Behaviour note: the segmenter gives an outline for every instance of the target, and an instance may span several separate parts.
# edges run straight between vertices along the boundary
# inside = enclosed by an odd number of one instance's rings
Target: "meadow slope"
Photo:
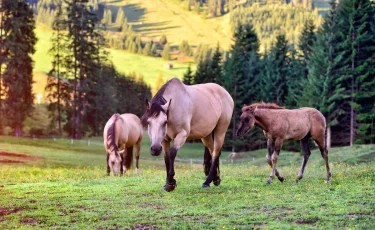
[[[0,137],[0,151],[5,152],[16,152],[40,157],[27,162],[30,164],[1,164],[0,171],[0,229],[20,228],[97,229],[144,229],[148,228],[163,229],[235,229],[263,228],[274,229],[286,228],[309,229],[343,228],[348,229],[375,229],[375,183],[374,145],[368,145],[330,149],[333,178],[329,184],[324,184],[325,168],[319,153],[314,150],[306,169],[305,176],[299,183],[294,183],[301,161],[300,154],[281,151],[279,172],[287,179],[283,184],[276,180],[270,185],[265,185],[270,169],[265,165],[264,150],[248,153],[245,162],[232,164],[223,162],[221,169],[222,182],[220,186],[204,189],[200,187],[204,180],[202,165],[177,162],[176,175],[178,186],[175,191],[168,193],[161,190],[165,180],[165,171],[161,157],[154,160],[149,156],[147,142],[142,146],[140,174],[136,175],[133,170],[122,177],[106,177],[105,172],[104,154],[103,147],[93,141],[89,146],[87,141],[77,142],[64,141],[23,139]],[[177,154],[181,157],[202,159],[202,144],[185,144],[184,150]]]

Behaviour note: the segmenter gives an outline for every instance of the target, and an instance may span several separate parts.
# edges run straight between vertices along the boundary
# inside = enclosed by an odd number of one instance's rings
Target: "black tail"
[[[208,148],[205,145],[204,156],[204,161],[203,163],[205,175],[208,176],[211,165],[212,157],[210,153]]]
[[[126,169],[129,170],[131,168],[133,160],[133,147],[128,147],[126,150],[125,162],[124,161]]]

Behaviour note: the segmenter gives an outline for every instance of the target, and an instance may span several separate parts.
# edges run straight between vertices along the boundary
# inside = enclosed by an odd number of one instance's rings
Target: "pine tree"
[[[191,67],[189,64],[187,71],[183,76],[183,83],[187,85],[191,85],[194,84],[194,78],[191,68]]]
[[[312,46],[316,39],[315,32],[315,27],[314,23],[311,18],[305,22],[299,41],[298,47],[299,49],[302,53],[302,59],[304,67],[304,72],[303,70],[304,77],[307,77],[308,72],[307,65],[308,62],[311,54]]]
[[[179,52],[187,56],[191,56],[192,54],[192,50],[189,44],[186,40],[183,40],[180,45],[179,48]]]
[[[340,47],[343,53],[342,67],[342,75],[341,82],[345,87],[347,95],[350,95],[350,102],[348,103],[350,107],[350,145],[353,145],[357,134],[359,134],[366,141],[371,141],[375,136],[373,132],[373,127],[375,92],[375,81],[373,77],[374,73],[374,59],[370,58],[373,54],[375,50],[375,44],[373,31],[374,17],[374,8],[370,0],[342,0],[338,6],[337,11],[339,37],[340,41]]]
[[[325,17],[323,25],[317,32],[317,38],[312,47],[311,55],[309,59],[308,66],[309,71],[308,80],[303,82],[305,86],[305,95],[301,101],[308,101],[307,105],[315,108],[321,111],[326,118],[327,124],[327,146],[331,147],[331,127],[339,124],[338,118],[343,112],[343,102],[345,98],[342,94],[344,89],[342,85],[338,81],[340,76],[339,72],[342,55],[339,54],[337,36],[337,26],[336,5],[335,0],[331,0],[331,8]]]
[[[3,25],[3,34],[4,38],[3,43],[2,52],[5,52],[6,64],[3,76],[4,97],[5,109],[5,114],[8,125],[13,128],[15,135],[17,136],[21,135],[22,124],[26,117],[31,112],[33,103],[34,96],[32,92],[32,61],[31,56],[35,51],[34,47],[37,40],[34,32],[35,26],[33,12],[27,1],[2,0],[2,15],[4,20]]]
[[[117,14],[115,24],[116,22],[116,26],[120,26],[120,28],[123,24],[125,16],[124,12],[122,8],[123,7],[119,7]]]
[[[152,52],[151,47],[152,46],[151,42],[147,42],[143,50],[143,55],[150,56],[152,56]]]
[[[161,74],[160,72],[157,78],[155,83],[154,94],[155,95],[158,91],[165,83],[163,76],[162,72]]]
[[[162,58],[165,60],[170,60],[170,55],[169,51],[170,53],[170,48],[169,44],[166,44],[164,47],[162,54]]]
[[[230,138],[230,141],[226,141],[227,145],[229,143],[232,147],[233,153],[236,149],[240,149],[245,147],[243,143],[239,142],[236,138],[235,131],[237,127],[241,109],[243,104],[247,104],[254,102],[258,99],[259,75],[258,69],[259,65],[259,42],[254,30],[250,24],[243,25],[239,25],[234,34],[234,43],[231,48],[224,64],[223,78],[218,82],[224,86],[231,95],[235,104],[234,113],[232,119],[232,123],[228,131],[227,138]]]
[[[211,76],[209,77],[208,82],[213,82],[215,83],[221,80],[222,78],[222,53],[221,53],[219,44],[217,44],[217,46],[214,53],[213,52],[212,60],[211,60],[209,68],[210,68],[210,72]]]
[[[167,37],[163,34],[160,39],[159,41],[162,46],[166,45],[168,42]]]

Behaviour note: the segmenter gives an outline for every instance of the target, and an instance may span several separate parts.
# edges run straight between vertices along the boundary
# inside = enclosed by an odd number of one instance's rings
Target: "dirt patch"
[[[34,217],[25,217],[27,218],[23,218],[21,222],[24,224],[30,225],[34,224],[38,222],[38,219]]]
[[[316,218],[312,218],[314,219],[300,219],[294,222],[297,224],[312,224],[316,223],[318,219]]]
[[[3,216],[9,215],[10,214],[19,212],[24,210],[24,209],[16,207],[17,208],[9,209],[0,207],[0,217]]]
[[[133,229],[134,230],[146,230],[157,229],[155,226],[146,224],[146,225],[141,224],[137,224]]]
[[[12,160],[0,160],[0,164],[24,164],[25,162],[24,161]]]
[[[23,158],[32,159],[41,160],[46,158],[43,157],[30,155],[26,154],[12,153],[8,152],[0,151],[0,156],[5,156],[14,157]]]
[[[0,157],[7,157],[18,158],[17,160],[9,159],[0,159],[0,164],[25,164],[28,162],[24,160],[44,160],[45,158],[43,157],[30,155],[26,154],[14,153],[2,151],[0,151]]]

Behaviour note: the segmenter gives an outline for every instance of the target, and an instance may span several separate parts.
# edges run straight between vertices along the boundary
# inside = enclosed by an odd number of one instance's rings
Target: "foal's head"
[[[147,110],[142,117],[142,124],[148,127],[148,134],[150,138],[151,144],[151,155],[156,156],[160,155],[162,148],[161,144],[165,137],[167,130],[168,116],[167,116],[169,105],[170,107],[171,100],[168,102],[162,97],[157,100],[151,104],[147,99],[146,102]]]
[[[240,117],[240,123],[236,132],[236,135],[240,137],[244,136],[247,133],[254,127],[255,122],[254,111],[256,107],[255,105],[243,105],[242,112],[242,113]]]

